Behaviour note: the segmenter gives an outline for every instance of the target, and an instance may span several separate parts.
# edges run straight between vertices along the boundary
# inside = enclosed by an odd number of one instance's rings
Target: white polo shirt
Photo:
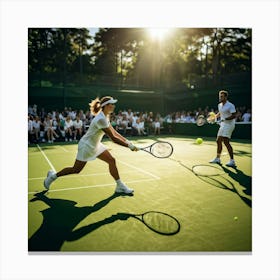
[[[218,110],[220,114],[220,118],[224,120],[224,124],[225,123],[230,124],[235,124],[235,119],[229,120],[225,120],[225,119],[229,117],[234,113],[236,112],[235,105],[228,101],[227,100],[225,104],[222,103],[222,102],[218,104]]]

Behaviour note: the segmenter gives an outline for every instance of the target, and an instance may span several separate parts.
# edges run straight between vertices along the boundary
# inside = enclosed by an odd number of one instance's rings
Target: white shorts
[[[78,151],[76,159],[80,161],[89,161],[94,160],[108,148],[101,143],[98,143],[96,147],[92,147],[82,141],[80,141],[78,145]]]
[[[220,127],[218,131],[217,136],[228,137],[226,138],[231,138],[232,133],[235,127],[235,126],[234,122],[233,124],[229,124],[221,122]]]

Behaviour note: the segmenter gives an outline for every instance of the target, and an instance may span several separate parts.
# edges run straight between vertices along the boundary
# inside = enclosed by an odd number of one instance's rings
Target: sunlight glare
[[[168,28],[148,28],[148,31],[152,39],[162,40],[170,31],[172,29]]]

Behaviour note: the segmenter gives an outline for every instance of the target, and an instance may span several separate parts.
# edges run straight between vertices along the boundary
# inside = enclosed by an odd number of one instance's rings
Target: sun
[[[152,39],[162,40],[170,33],[171,29],[172,28],[148,28],[148,32]]]

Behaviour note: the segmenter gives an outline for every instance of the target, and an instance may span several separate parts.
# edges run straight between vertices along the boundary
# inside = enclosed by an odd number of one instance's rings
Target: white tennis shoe
[[[221,162],[220,158],[216,158],[208,162],[211,163],[221,164]]]
[[[130,187],[127,187],[124,183],[120,182],[119,184],[118,182],[115,190],[116,193],[121,193],[130,194],[134,192],[134,190],[129,188]]]
[[[232,158],[226,165],[227,167],[231,167],[235,168],[236,166],[236,164],[234,160]]]
[[[50,170],[49,172],[48,170],[47,177],[44,181],[44,186],[48,191],[50,187],[50,186],[53,181],[57,179],[56,173],[54,171]]]

